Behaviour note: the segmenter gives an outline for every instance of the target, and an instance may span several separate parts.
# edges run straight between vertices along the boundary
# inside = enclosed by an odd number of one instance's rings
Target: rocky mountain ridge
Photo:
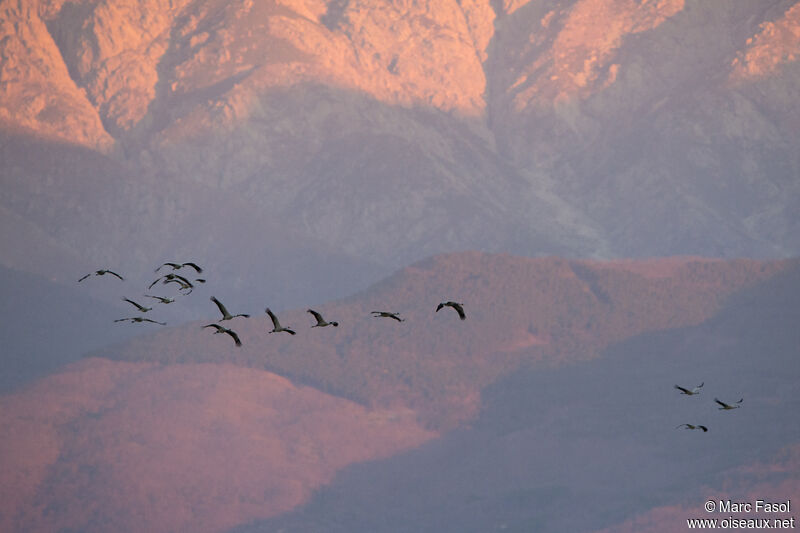
[[[52,150],[52,142],[85,147],[107,155],[107,163],[92,164],[77,154],[58,168],[32,168],[15,149],[7,150],[1,178],[7,186],[28,190],[21,200],[4,195],[2,206],[9,224],[27,203],[26,221],[53,238],[47,218],[57,216],[60,233],[87,250],[87,264],[101,260],[108,243],[127,241],[137,258],[160,245],[155,236],[166,223],[194,243],[197,253],[225,261],[192,222],[209,216],[202,195],[237,204],[242,224],[270,228],[261,235],[294,231],[297,241],[341,251],[347,261],[387,271],[432,254],[466,249],[601,257],[688,254],[718,256],[784,256],[798,254],[796,205],[798,196],[797,97],[798,5],[794,2],[596,1],[492,2],[485,0],[429,2],[190,0],[166,4],[144,0],[109,2],[2,0],[0,111],[7,147],[22,142],[30,153]],[[60,205],[59,196],[71,192],[107,205],[125,190],[117,216],[136,219],[141,231],[121,227],[88,240],[75,212]],[[114,185],[119,191],[101,194],[86,181],[92,175]],[[210,224],[216,241],[235,241],[235,230]],[[108,213],[95,213],[101,225],[115,226]],[[96,209],[91,203],[81,207],[84,215]]]

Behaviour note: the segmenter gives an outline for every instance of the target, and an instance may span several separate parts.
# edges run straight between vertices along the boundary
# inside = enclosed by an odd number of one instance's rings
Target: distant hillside
[[[2,367],[0,371],[0,395],[19,388],[32,381],[55,371],[66,364],[79,360],[89,351],[135,336],[137,332],[129,328],[106,327],[98,329],[97,324],[109,325],[109,317],[123,313],[119,302],[109,305],[78,287],[65,286],[31,274],[0,267],[0,294],[4,295],[0,302],[0,338],[2,342]]]
[[[180,531],[217,532],[254,519],[268,517],[290,509],[307,500],[313,490],[331,479],[335,471],[352,462],[386,457],[436,436],[416,425],[410,412],[372,411],[268,373],[226,365],[174,365],[167,367],[143,363],[131,364],[89,358],[18,393],[0,397],[0,420],[6,429],[0,440],[0,528],[4,531]]]
[[[235,319],[225,324],[237,331],[245,346],[237,349],[228,336],[214,334],[200,327],[219,316],[212,302],[194,303],[207,309],[208,320],[163,330],[96,354],[121,360],[169,363],[222,362],[268,370],[370,406],[407,406],[421,413],[426,423],[436,428],[449,428],[473,415],[478,406],[480,389],[519,368],[554,366],[592,359],[611,344],[648,331],[666,330],[700,323],[712,316],[731,293],[771,276],[794,262],[728,261],[686,258],[655,261],[593,262],[555,258],[533,259],[478,253],[461,253],[433,257],[402,270],[358,295],[318,307],[327,319],[340,322],[339,328],[309,328],[315,321],[302,309],[280,313],[281,324],[297,329],[297,336],[267,333],[273,326],[262,309],[240,309],[253,317]],[[451,308],[435,313],[439,301],[452,300],[464,303],[467,319],[461,322]],[[371,311],[399,312],[406,322],[371,317]]]
[[[712,496],[784,498],[796,492],[795,448],[800,439],[800,427],[787,414],[799,409],[796,317],[800,276],[799,261],[710,260],[697,258],[601,262],[466,253],[437,256],[406,268],[357,296],[317,307],[340,327],[311,330],[312,319],[302,309],[279,313],[283,325],[296,327],[298,335],[270,334],[265,316],[228,322],[242,336],[244,347],[200,327],[206,320],[163,330],[99,352],[125,361],[91,356],[0,399],[0,422],[6,430],[0,438],[0,528],[4,530],[161,531],[443,531],[590,531],[600,528],[649,528],[661,518],[678,520]],[[434,312],[437,302],[450,298],[464,302],[468,318],[462,322],[451,309]],[[205,308],[210,322],[218,313],[205,296],[169,304]],[[400,311],[405,323],[369,317],[370,310]],[[713,398],[745,401],[735,412],[719,412]],[[700,396],[682,397],[673,384],[692,386],[705,383]],[[709,433],[675,428],[686,422],[707,424]],[[103,327],[145,331],[133,324],[113,324],[108,316]],[[676,530],[674,522],[662,522],[662,530]],[[586,512],[573,512],[577,500]]]
[[[800,309],[800,269],[796,263],[778,274],[729,296],[714,316],[696,325],[646,332],[608,346],[598,358],[576,364],[522,368],[483,389],[480,413],[469,425],[388,460],[350,466],[319,491],[308,504],[280,516],[235,528],[232,533],[263,533],[276,531],[345,533],[354,531],[484,533],[488,531],[538,532],[671,532],[687,530],[687,518],[797,518],[793,500],[800,491],[800,425],[793,415],[800,407],[800,330],[796,327]],[[792,502],[791,513],[707,512],[703,506],[709,500]],[[719,411],[716,399],[743,400],[740,410]],[[686,397],[672,387],[676,384],[693,387],[703,383],[700,395]],[[704,424],[709,432],[676,427],[683,423]]]

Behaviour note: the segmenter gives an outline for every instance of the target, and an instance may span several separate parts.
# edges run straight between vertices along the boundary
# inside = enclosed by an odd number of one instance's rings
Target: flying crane
[[[277,317],[270,309],[271,308],[266,308],[265,312],[268,314],[273,324],[273,329],[268,333],[273,333],[286,332],[291,335],[295,335],[296,333],[295,331],[289,328],[281,326],[281,325]]]

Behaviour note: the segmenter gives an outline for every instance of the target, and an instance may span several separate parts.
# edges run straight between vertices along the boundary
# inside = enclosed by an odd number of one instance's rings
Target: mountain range
[[[388,532],[403,531],[672,531],[685,529],[687,518],[725,518],[702,508],[706,501],[797,500],[800,429],[792,417],[797,403],[800,224],[800,1],[782,0],[0,0],[0,416],[0,531]],[[192,292],[154,283],[164,261],[195,262],[205,269]],[[114,321],[139,315],[125,298],[149,304],[157,324]],[[237,331],[243,347],[203,326],[217,321]],[[267,307],[298,335],[271,334]],[[249,317],[222,321],[211,296]],[[340,326],[312,328],[311,307]],[[464,303],[465,321],[451,309],[435,310],[446,299]],[[674,385],[700,387],[700,395],[682,396]],[[84,275],[110,268],[125,279]],[[398,312],[404,321],[375,317],[373,311]],[[721,412],[715,397],[739,407]],[[146,297],[174,296],[170,305]]]
[[[257,280],[285,307],[351,294],[401,267],[433,254],[470,249],[530,256],[615,257],[676,255],[782,257],[798,254],[798,99],[800,6],[791,1],[665,0],[656,2],[575,0],[402,2],[341,0],[125,1],[3,0],[0,4],[0,111],[3,191],[0,200],[3,232],[3,265],[66,281],[100,265],[144,271],[152,262],[186,255],[213,265],[241,295]],[[293,274],[299,265],[308,275],[301,284]],[[58,257],[65,269],[51,269],[50,257]]]

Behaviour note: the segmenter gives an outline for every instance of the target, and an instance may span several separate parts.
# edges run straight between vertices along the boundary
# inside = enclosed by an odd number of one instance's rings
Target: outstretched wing
[[[716,398],[715,397],[715,402],[722,406],[723,407],[728,408],[732,407],[731,406],[721,401]]]
[[[213,303],[214,302],[223,316],[223,317],[227,317],[231,315],[230,314],[223,304],[217,299],[213,296],[211,296],[210,299]]]
[[[404,321],[398,315],[400,314],[398,313],[389,312],[383,311],[372,311],[371,313],[376,317],[381,317],[390,318],[395,320],[399,322],[400,322]]]
[[[134,301],[127,298],[123,298],[123,300],[135,306],[138,310],[142,312],[146,312],[150,310],[150,309],[143,306]]]
[[[81,282],[86,279],[92,274],[90,273],[85,275],[78,280],[78,282]]]
[[[674,387],[679,390],[686,394],[689,394],[690,392],[689,390],[680,386],[676,384]]]
[[[163,284],[166,285],[170,283],[175,283],[179,285],[179,291],[188,290],[188,292],[181,294],[189,294],[193,291],[193,286],[186,284],[180,280],[175,278],[168,279],[164,278]]]
[[[117,273],[110,270],[105,270],[105,273],[107,273],[117,277],[118,279],[123,280],[125,279],[122,276]]]
[[[461,304],[457,302],[451,301],[445,301],[447,302],[442,302],[437,306],[436,311],[437,313],[441,309],[446,306],[453,308],[458,314],[460,319],[463,320],[466,318],[464,310]]]
[[[275,330],[276,329],[281,329],[280,323],[277,317],[270,309],[271,308],[266,308],[266,312],[270,318],[273,324]]]
[[[320,313],[312,309],[308,309],[307,312],[313,315],[316,320],[318,325],[321,324],[325,323],[324,319]]]
[[[238,337],[237,333],[230,329],[224,329],[224,331],[223,332],[231,336],[233,339],[237,347],[241,347],[243,345],[242,344],[239,337]]]
[[[191,262],[186,262],[179,266],[183,267],[187,267],[186,266],[193,268],[198,274],[202,273],[203,269],[195,263]]]
[[[180,275],[172,273],[167,274],[163,277],[169,281],[178,280],[182,284],[192,288],[194,287],[192,283],[186,278]]]
[[[164,263],[155,270],[155,272],[159,272],[158,271],[165,266],[169,266],[174,270],[178,269],[182,266],[180,264],[171,262],[167,262],[165,263]]]
[[[148,295],[144,296],[159,300],[160,302],[164,304],[168,304],[174,302],[174,299],[169,298],[160,296]]]

